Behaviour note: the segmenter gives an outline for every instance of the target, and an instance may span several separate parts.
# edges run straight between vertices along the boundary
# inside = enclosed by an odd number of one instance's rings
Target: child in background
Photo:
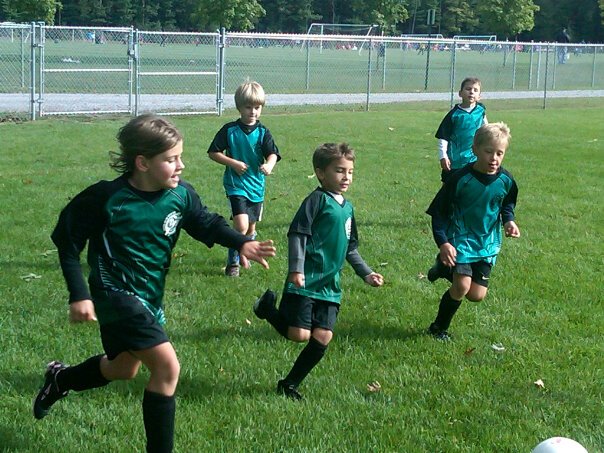
[[[265,190],[265,177],[271,174],[275,165],[281,158],[277,147],[269,130],[259,122],[265,100],[265,93],[260,83],[248,81],[238,87],[235,94],[235,103],[241,119],[225,124],[216,135],[209,147],[208,154],[211,159],[225,166],[223,184],[230,203],[234,228],[255,240],[256,234],[256,222],[261,221]],[[238,278],[240,272],[239,257],[236,249],[229,249],[225,275]]]
[[[148,452],[171,452],[173,447],[175,410],[175,394],[180,368],[176,353],[163,328],[165,321],[163,306],[164,286],[173,250],[182,228],[194,238],[210,247],[216,243],[239,250],[244,265],[249,265],[248,259],[257,261],[267,268],[266,257],[275,255],[272,241],[257,242],[231,229],[225,219],[208,211],[193,188],[180,177],[184,167],[182,159],[183,139],[181,134],[169,121],[147,113],[133,119],[118,132],[121,153],[114,153],[112,167],[122,175],[111,181],[101,181],[89,187],[73,198],[62,211],[51,238],[58,248],[59,259],[69,293],[70,321],[83,322],[98,319],[104,354],[96,355],[75,366],[68,366],[55,360],[48,365],[44,383],[34,402],[33,410],[36,420],[45,417],[55,402],[67,396],[70,390],[80,391],[105,386],[111,381],[134,379],[142,363],[150,370],[150,377],[143,396],[143,420],[147,439],[146,447]],[[80,263],[80,255],[87,243],[90,272],[87,286]]]
[[[488,124],[484,105],[478,102],[481,97],[481,81],[477,78],[469,77],[462,81],[459,93],[462,102],[456,105],[449,111],[440,124],[435,136],[438,140],[438,146],[440,165],[442,170],[441,177],[443,183],[452,170],[462,168],[469,163],[474,162],[476,158],[472,151],[472,142],[476,130],[483,125]]]
[[[447,330],[464,297],[473,302],[479,302],[486,296],[491,272],[502,244],[502,225],[507,237],[520,237],[520,231],[515,222],[514,211],[517,199],[518,188],[512,176],[501,165],[511,138],[509,127],[503,123],[492,123],[479,128],[474,138],[473,149],[477,160],[451,175],[440,189],[426,212],[432,217],[432,228],[435,241],[440,250],[437,261],[428,273],[429,280],[434,281],[438,278],[446,278],[452,281],[452,285],[442,296],[436,318],[427,331],[436,338],[445,341],[451,340]]]
[[[313,166],[321,186],[313,191],[302,203],[290,226],[288,234],[289,264],[288,274],[279,309],[276,308],[276,294],[268,289],[255,303],[253,309],[258,318],[265,319],[284,337],[296,342],[307,342],[288,375],[277,383],[277,392],[293,399],[303,399],[297,387],[323,357],[333,336],[333,330],[340,307],[342,292],[340,285],[340,273],[345,259],[351,264],[356,274],[368,284],[375,287],[383,285],[383,277],[369,268],[358,252],[358,239],[353,207],[343,196],[352,182],[355,153],[347,144],[326,143],[316,149],[313,156]]]

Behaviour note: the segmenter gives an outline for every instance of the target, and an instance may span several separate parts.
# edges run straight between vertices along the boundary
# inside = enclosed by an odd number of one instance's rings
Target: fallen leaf
[[[389,132],[390,131],[394,131],[394,128],[392,127],[388,127]]]
[[[476,348],[474,347],[470,347],[464,351],[464,355],[469,356],[474,352]]]
[[[247,325],[251,325],[253,323],[248,319],[246,317],[245,321]]]
[[[48,257],[51,253],[55,253],[58,251],[55,249],[51,250],[48,250],[44,251],[41,255],[45,257]]]
[[[380,392],[381,390],[381,385],[378,381],[374,381],[372,382],[367,384],[367,389],[368,391],[373,393]]]
[[[313,174],[306,177],[309,179],[311,179],[315,177],[315,174]]]
[[[534,382],[534,384],[537,388],[541,389],[545,389],[545,385],[543,381],[540,379],[538,379],[538,380]]]
[[[418,272],[418,279],[425,279],[426,277],[426,275],[420,272],[419,274]]]
[[[29,273],[29,274],[21,276],[19,277],[22,279],[26,281],[27,282],[29,282],[34,279],[41,279],[41,275],[37,275],[33,273]]]
[[[388,262],[383,262],[378,265],[382,267],[389,265],[388,264]]]
[[[491,345],[492,350],[496,352],[500,353],[505,351],[505,347],[500,343],[495,343]]]

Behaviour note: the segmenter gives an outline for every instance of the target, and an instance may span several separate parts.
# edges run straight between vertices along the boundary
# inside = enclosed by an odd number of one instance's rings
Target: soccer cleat
[[[449,333],[445,330],[440,329],[436,324],[432,323],[427,330],[428,335],[429,334],[437,340],[445,342],[452,341],[452,339]]]
[[[238,265],[228,265],[225,269],[225,275],[229,277],[239,277],[240,275],[240,266]]]
[[[35,419],[43,419],[49,412],[51,407],[54,403],[68,395],[69,391],[65,391],[61,392],[58,387],[56,379],[57,374],[68,367],[62,363],[57,361],[53,361],[48,364],[46,373],[45,374],[45,381],[38,394],[34,402],[33,409]]]
[[[274,292],[269,289],[268,288],[261,297],[257,299],[253,306],[253,310],[256,316],[260,319],[267,319],[270,310],[274,309],[276,302],[276,296]]]
[[[302,400],[303,396],[298,392],[297,387],[284,381],[285,380],[279,380],[277,386],[277,393],[285,396],[288,398],[295,400]]]
[[[452,272],[451,268],[444,265],[440,260],[438,254],[437,256],[434,265],[429,269],[427,273],[427,277],[428,281],[433,282],[440,278],[444,278],[452,282]]]

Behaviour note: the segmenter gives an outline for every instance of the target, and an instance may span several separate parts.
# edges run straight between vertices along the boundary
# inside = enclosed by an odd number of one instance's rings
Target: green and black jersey
[[[458,169],[476,160],[472,147],[474,136],[477,130],[483,125],[486,112],[485,106],[478,102],[473,109],[469,112],[465,110],[458,104],[451,109],[443,119],[435,135],[436,138],[448,141],[447,150],[447,156],[451,165],[451,169]]]
[[[159,322],[164,322],[162,302],[166,275],[170,266],[171,255],[182,228],[193,237],[210,247],[215,243],[238,249],[249,239],[231,229],[223,217],[208,211],[193,188],[182,180],[176,188],[144,193],[129,184],[127,175],[123,175],[112,181],[101,181],[87,188],[70,201],[60,214],[59,221],[52,234],[52,239],[58,249],[60,262],[68,288],[71,302],[87,299],[93,299],[99,323],[104,324],[130,316],[146,309],[154,314]],[[88,288],[84,280],[80,263],[80,254],[88,243],[88,262],[90,269]],[[116,297],[116,293],[132,296],[127,298]],[[141,303],[132,303],[133,299]]]
[[[291,283],[286,283],[285,292],[298,294],[316,299],[332,302],[340,303],[342,294],[340,283],[340,273],[345,259],[349,261],[358,275],[364,277],[372,272],[358,255],[358,238],[353,207],[345,198],[340,204],[332,195],[318,187],[303,201],[292,222],[288,231],[289,245],[289,272],[303,272],[305,277],[305,287],[299,288]]]
[[[501,167],[496,174],[486,174],[476,171],[471,163],[465,167],[452,173],[450,177],[441,188],[426,212],[432,216],[432,230],[437,247],[448,242],[455,247],[457,254],[456,262],[461,264],[484,261],[494,264],[502,242],[502,224],[514,219],[514,211],[517,199],[518,188],[511,174]]]
[[[265,176],[260,170],[260,166],[264,164],[266,158],[271,154],[276,154],[279,161],[281,157],[279,151],[269,130],[259,122],[251,126],[243,124],[240,120],[227,123],[218,131],[208,149],[208,153],[217,152],[225,152],[228,157],[246,163],[248,169],[241,175],[227,165],[223,177],[223,183],[227,196],[242,196],[254,203],[263,202],[265,190]]]

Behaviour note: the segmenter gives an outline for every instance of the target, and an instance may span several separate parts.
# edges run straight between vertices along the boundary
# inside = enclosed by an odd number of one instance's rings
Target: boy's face
[[[467,107],[471,106],[475,104],[480,100],[481,88],[480,84],[476,83],[466,83],[462,89],[460,90],[459,95],[462,100],[462,107]]]
[[[239,110],[241,116],[241,120],[243,124],[251,126],[255,124],[258,120],[261,115],[263,105],[259,104],[257,105],[249,104],[245,104],[240,106],[238,110]]]
[[[493,174],[497,173],[505,155],[508,144],[506,140],[493,140],[495,141],[488,142],[480,147],[473,147],[473,151],[477,158],[474,168],[481,173],[489,174]]]
[[[336,194],[341,194],[347,191],[352,182],[353,176],[354,162],[343,157],[332,162],[324,169],[316,168],[315,171],[323,189]]]
[[[143,172],[145,185],[145,190],[154,191],[164,189],[169,189],[177,187],[180,179],[180,175],[185,167],[181,158],[183,151],[183,142],[181,141],[172,148],[151,158],[146,158],[140,155]]]

